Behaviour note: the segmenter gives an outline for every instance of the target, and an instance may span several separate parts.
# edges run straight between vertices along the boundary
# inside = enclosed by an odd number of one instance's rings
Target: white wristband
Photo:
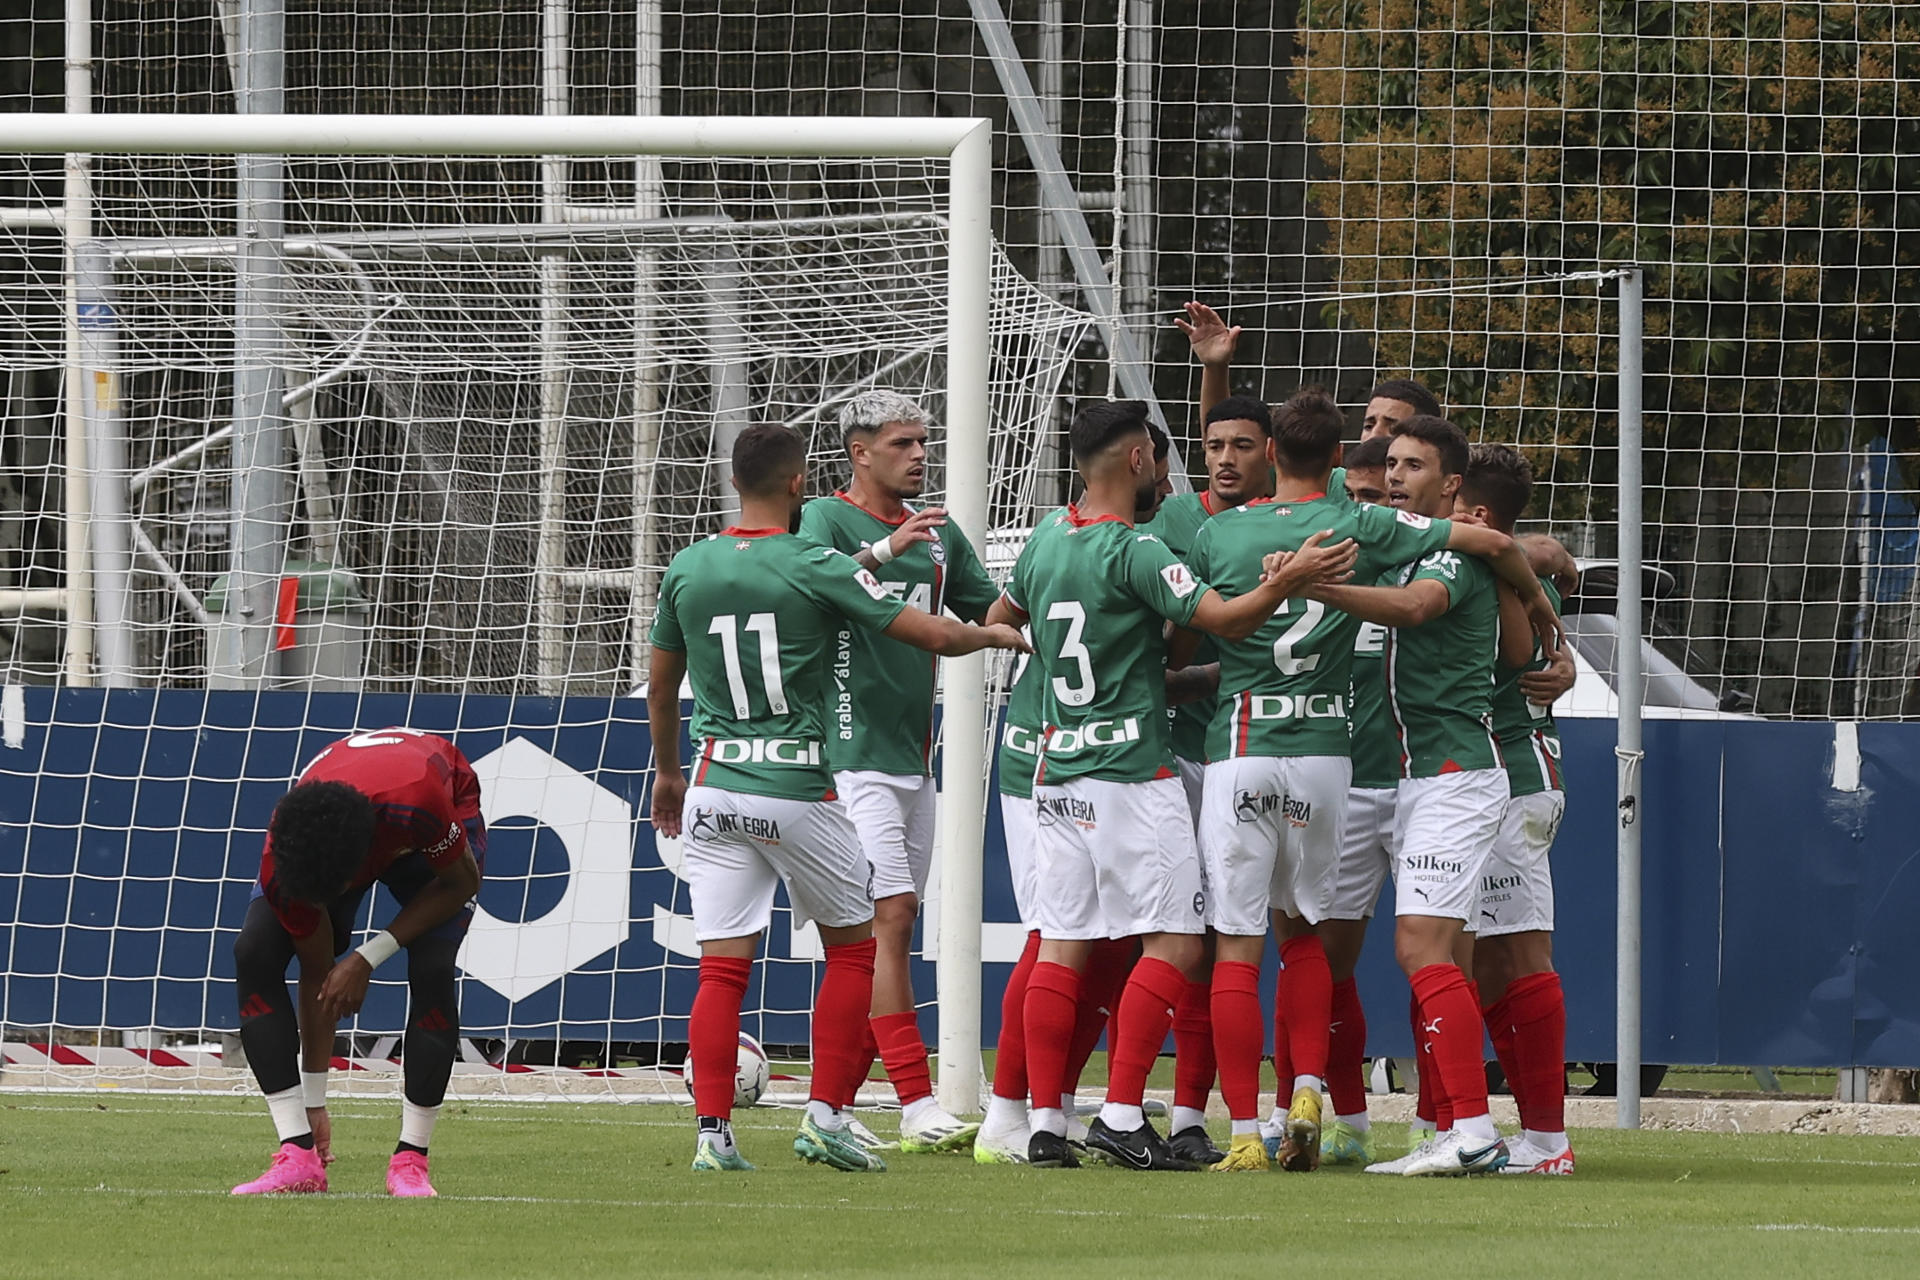
[[[383,929],[354,950],[368,962],[369,966],[376,969],[399,950],[399,945],[391,934]]]
[[[873,543],[869,548],[875,560],[877,565],[885,565],[895,558],[895,554],[891,546],[891,538],[887,537]]]
[[[302,1070],[301,1079],[305,1108],[310,1109],[322,1109],[326,1106],[328,1071],[312,1072]]]

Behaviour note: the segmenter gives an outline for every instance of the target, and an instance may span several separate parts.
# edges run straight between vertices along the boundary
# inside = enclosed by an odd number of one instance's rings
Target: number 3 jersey
[[[685,653],[694,696],[695,784],[779,798],[821,800],[832,794],[827,752],[829,669],[822,659],[848,622],[877,631],[889,626],[906,605],[851,558],[780,530],[730,528],[680,551],[663,577],[650,642],[657,647]]]
[[[936,656],[860,626],[846,625],[838,631],[826,653],[833,685],[827,750],[833,770],[869,770],[898,775],[928,774],[930,767]],[[999,594],[958,525],[948,522],[931,542],[921,542],[872,573],[881,586],[913,607],[937,615],[947,608],[966,621],[980,620]],[[907,518],[889,522],[840,493],[805,504],[799,529],[801,537],[851,555],[892,535]]]
[[[1220,697],[1208,736],[1208,760],[1217,761],[1243,756],[1347,756],[1350,750],[1349,723],[1355,643],[1362,624],[1350,615],[1309,599],[1291,598],[1249,640],[1220,643]],[[1312,534],[1330,529],[1329,544],[1352,538],[1359,549],[1354,581],[1370,583],[1387,570],[1445,547],[1452,531],[1449,521],[1318,495],[1302,500],[1263,499],[1217,515],[1200,530],[1191,559],[1194,571],[1231,599],[1258,587],[1266,553],[1297,550]]]
[[[1172,772],[1173,759],[1165,696],[1163,618],[1184,626],[1209,588],[1155,536],[1109,515],[1086,520],[1071,510],[1065,520],[1044,522],[1024,548],[1005,593],[1010,603],[1029,619],[1033,650],[1043,674],[1047,728],[1036,782],[1055,784],[1084,776],[1119,782],[1146,781]]]

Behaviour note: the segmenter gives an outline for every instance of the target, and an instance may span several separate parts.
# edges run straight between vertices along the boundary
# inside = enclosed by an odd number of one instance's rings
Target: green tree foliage
[[[1303,0],[1293,82],[1319,162],[1310,197],[1347,294],[1538,276],[1634,262],[1646,266],[1647,427],[1670,487],[1782,488],[1810,483],[1816,456],[1885,433],[1913,459],[1920,363],[1920,6],[1908,4],[1700,3],[1550,0]],[[1612,395],[1612,292],[1590,284],[1423,298],[1354,296],[1327,309],[1326,323],[1374,332],[1381,364],[1428,379],[1472,431],[1525,444],[1550,485],[1540,515],[1604,517],[1612,501],[1588,497],[1611,481]]]

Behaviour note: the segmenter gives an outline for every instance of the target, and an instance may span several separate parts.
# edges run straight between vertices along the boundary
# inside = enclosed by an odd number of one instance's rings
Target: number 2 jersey
[[[298,783],[339,782],[352,787],[373,801],[376,823],[372,845],[345,892],[367,888],[405,854],[419,852],[435,870],[450,866],[470,851],[465,824],[480,815],[480,787],[468,760],[449,740],[413,729],[392,728],[353,735],[326,747],[302,772]],[[273,846],[269,836],[262,858],[259,882],[261,893],[290,937],[308,937],[319,925],[320,907],[287,897],[276,884]]]
[[[695,783],[749,794],[818,801],[833,795],[827,751],[830,670],[825,660],[839,631],[850,622],[867,629],[884,630],[907,605],[851,558],[781,530],[730,528],[680,551],[663,577],[650,642],[657,647],[685,653],[694,696]]]
[[[1246,641],[1220,643],[1220,697],[1209,731],[1206,756],[1211,762],[1237,757],[1348,756],[1350,749],[1349,720],[1356,639],[1363,624],[1351,615],[1309,599],[1292,598]],[[1314,533],[1329,531],[1328,545],[1351,537],[1359,548],[1354,580],[1368,583],[1388,569],[1445,547],[1451,535],[1450,522],[1320,494],[1300,500],[1261,499],[1215,516],[1200,532],[1190,561],[1195,573],[1231,598],[1253,591],[1260,583],[1263,556],[1275,551],[1295,551]]]
[[[1173,759],[1165,696],[1163,619],[1185,626],[1209,588],[1155,536],[1110,515],[1085,520],[1070,508],[1065,520],[1044,522],[1027,542],[1006,589],[1007,601],[1028,618],[1034,653],[1045,679],[1046,731],[1036,783],[1053,784],[1085,776],[1120,782],[1143,781],[1172,774]]]
[[[833,685],[827,752],[833,770],[869,770],[898,775],[928,774],[931,761],[936,655],[849,623],[840,628],[828,653]],[[963,533],[949,521],[932,541],[920,542],[872,573],[882,587],[914,608],[937,615],[947,608],[966,621],[979,621],[999,594]],[[908,516],[891,522],[856,504],[844,492],[806,503],[802,511],[799,536],[850,556],[890,536]]]

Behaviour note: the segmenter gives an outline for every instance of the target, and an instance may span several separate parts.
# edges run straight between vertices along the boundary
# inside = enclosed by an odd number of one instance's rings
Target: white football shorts
[[[1508,798],[1505,770],[1497,768],[1450,773],[1400,781],[1395,804],[1395,856],[1396,914],[1453,918],[1471,926],[1477,917],[1480,877],[1499,831]]]
[[[836,792],[846,808],[874,871],[873,893],[876,899],[911,893],[923,899],[929,875],[935,827],[935,786],[932,778],[922,775],[896,775],[872,771],[842,771],[834,773]]]
[[[1397,789],[1351,788],[1347,793],[1342,842],[1332,901],[1324,918],[1347,921],[1370,920],[1393,867],[1394,825]]]
[[[1201,815],[1207,764],[1176,756],[1175,762],[1197,834]]]
[[[1020,923],[1029,930],[1035,927],[1037,891],[1037,820],[1034,799],[1003,794],[999,797],[1007,857],[1015,903]]]
[[[1204,932],[1207,909],[1204,879],[1182,783],[1175,776],[1147,781],[1119,782],[1085,778],[1035,787],[1037,851],[1035,923],[1046,940],[1092,940],[1163,932],[1196,935]]]
[[[1259,938],[1268,932],[1271,911],[1277,910],[1315,924],[1326,917],[1334,898],[1352,764],[1345,756],[1242,757],[1209,763],[1199,841],[1209,892],[1209,925],[1222,935]]]
[[[1509,799],[1497,838],[1481,876],[1477,934],[1484,938],[1529,931],[1552,932],[1554,925],[1554,898],[1549,856],[1564,810],[1565,792],[1545,791]]]
[[[684,800],[682,873],[689,885],[696,941],[756,935],[769,926],[776,886],[784,880],[795,914],[831,928],[851,927],[873,919],[872,870],[845,810],[838,802],[775,798],[695,785],[689,789]]]

